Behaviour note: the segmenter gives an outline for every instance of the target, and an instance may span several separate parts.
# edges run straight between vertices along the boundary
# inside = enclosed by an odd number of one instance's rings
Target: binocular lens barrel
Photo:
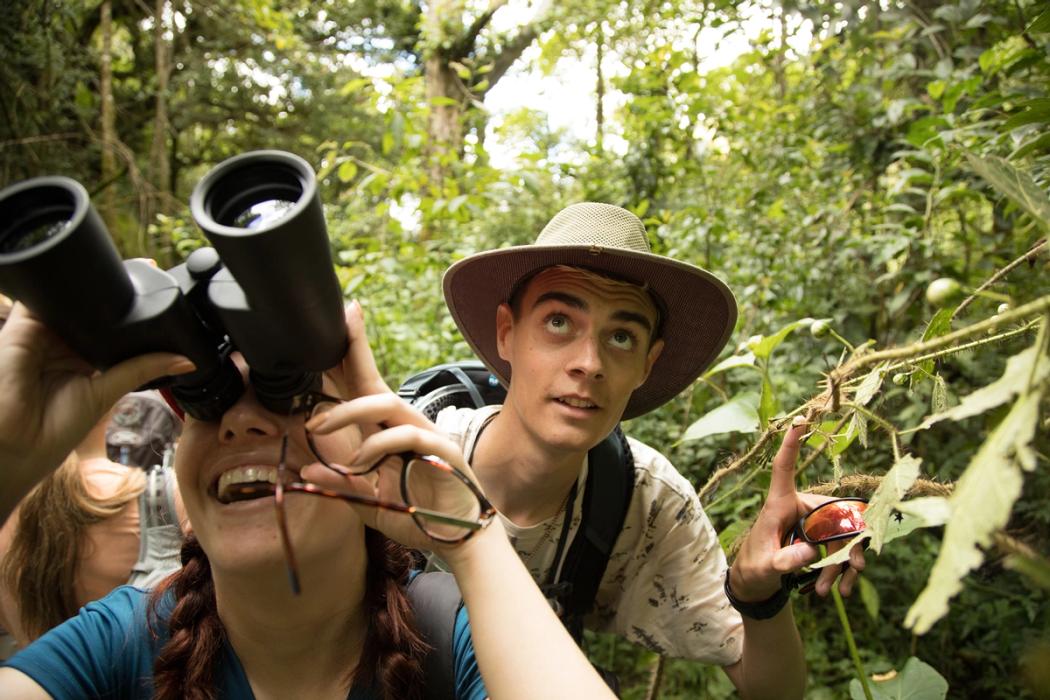
[[[190,199],[191,214],[218,251],[226,269],[215,276],[208,287],[210,300],[235,344],[252,367],[252,382],[261,400],[271,399],[271,409],[313,385],[317,378],[308,376],[339,364],[347,347],[341,292],[333,266],[324,215],[313,170],[307,162],[292,154],[279,151],[259,151],[236,156],[218,165],[201,180]]]
[[[85,360],[102,369],[146,352],[166,351],[184,354],[196,364],[197,371],[172,379],[172,394],[187,412],[202,420],[217,420],[243,393],[244,385],[229,353],[240,350],[251,369],[250,382],[263,405],[278,413],[295,409],[297,396],[320,387],[320,373],[340,363],[348,346],[340,288],[334,269],[316,178],[307,161],[282,151],[259,151],[233,157],[213,168],[198,184],[191,197],[191,214],[214,247],[196,250],[184,264],[165,272],[143,260],[122,261],[82,184],[65,177],[40,177],[0,190],[0,290],[24,303]]]
[[[23,302],[86,359],[97,365],[109,365],[110,354],[104,343],[99,343],[98,331],[119,324],[134,304],[135,289],[100,217],[91,205],[86,190],[77,181],[63,177],[39,177],[19,183],[0,192],[0,290]]]

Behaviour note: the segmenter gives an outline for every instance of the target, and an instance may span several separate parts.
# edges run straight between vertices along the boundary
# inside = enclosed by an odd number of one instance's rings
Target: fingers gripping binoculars
[[[100,370],[143,353],[162,351],[184,354],[196,364],[195,372],[162,380],[182,409],[199,420],[217,420],[246,390],[229,353],[240,350],[250,367],[249,381],[260,402],[275,413],[293,412],[302,393],[319,389],[322,372],[340,363],[348,346],[342,296],[333,266],[323,211],[313,170],[304,159],[281,151],[258,151],[236,156],[215,167],[197,184],[190,201],[191,214],[212,245],[192,252],[184,263],[164,272],[142,259],[121,260],[83,185],[67,177],[39,177],[0,190],[0,291],[22,302],[77,353]]]

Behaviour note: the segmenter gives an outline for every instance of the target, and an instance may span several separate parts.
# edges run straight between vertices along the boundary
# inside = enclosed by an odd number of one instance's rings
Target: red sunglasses
[[[867,498],[841,498],[825,502],[802,517],[784,539],[785,546],[801,541],[816,545],[852,538],[863,531],[866,527],[863,515],[868,506]],[[801,593],[808,593],[813,590],[816,581],[820,573],[820,568],[785,575],[785,583],[790,587],[799,587]]]

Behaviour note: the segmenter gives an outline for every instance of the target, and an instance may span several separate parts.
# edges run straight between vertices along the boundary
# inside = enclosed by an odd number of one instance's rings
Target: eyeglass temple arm
[[[285,486],[285,490],[311,493],[335,497],[343,500],[419,516],[435,521],[475,530],[481,529],[492,516],[486,512],[480,520],[467,520],[444,514],[437,511],[386,501],[368,496],[341,492],[322,488],[306,483],[293,483]]]

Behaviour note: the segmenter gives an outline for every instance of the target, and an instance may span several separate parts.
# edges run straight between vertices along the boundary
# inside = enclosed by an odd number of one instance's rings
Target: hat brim
[[[644,414],[664,404],[691,384],[716,358],[731,334],[736,322],[737,308],[732,292],[721,280],[701,268],[662,256],[620,249],[567,245],[528,245],[482,252],[460,260],[448,269],[443,278],[443,289],[447,305],[455,322],[469,345],[481,360],[506,384],[512,375],[510,365],[499,357],[496,340],[496,313],[499,305],[507,301],[514,286],[518,281],[546,267],[561,265],[585,268],[646,287],[656,295],[663,306],[661,324],[665,346],[647,381],[632,394],[623,415],[625,420]]]

